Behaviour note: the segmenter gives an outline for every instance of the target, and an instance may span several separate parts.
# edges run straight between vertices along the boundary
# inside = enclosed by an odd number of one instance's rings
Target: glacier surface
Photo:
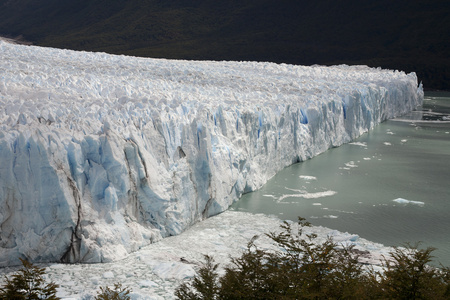
[[[423,102],[423,92],[415,74],[357,66],[310,67],[258,62],[226,62],[149,59],[18,45],[0,41],[0,266],[19,264],[19,258],[44,262],[108,262],[123,258],[129,253],[162,238],[180,233],[199,221],[224,211],[243,194],[259,188],[278,171],[291,164],[308,159],[329,149],[351,141],[384,120],[408,113]]]

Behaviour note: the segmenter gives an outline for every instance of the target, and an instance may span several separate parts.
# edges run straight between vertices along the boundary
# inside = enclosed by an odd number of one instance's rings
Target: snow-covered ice
[[[174,291],[182,281],[193,277],[196,271],[203,261],[203,255],[207,254],[213,256],[216,262],[223,268],[230,264],[230,257],[236,257],[241,255],[250,239],[255,235],[260,236],[254,243],[261,249],[277,249],[265,233],[280,231],[281,221],[277,218],[264,215],[233,211],[227,211],[196,224],[178,236],[169,237],[141,249],[131,254],[125,259],[111,263],[97,264],[46,264],[39,267],[46,267],[47,279],[60,285],[57,295],[65,299],[89,299],[98,292],[100,286],[113,286],[117,281],[132,290],[132,299],[174,299]],[[306,227],[303,234],[318,233],[317,242],[324,242],[328,235],[339,245],[353,245],[359,250],[361,262],[371,264],[379,264],[382,255],[387,256],[392,249],[379,244],[368,241],[354,234],[345,233],[322,227]],[[4,283],[4,275],[10,276],[18,267],[7,267],[0,270],[0,284]]]
[[[415,74],[357,66],[311,67],[255,62],[206,62],[139,58],[17,45],[0,41],[0,266],[18,264],[20,257],[34,261],[73,262],[108,262],[125,258],[128,254],[165,237],[179,234],[197,222],[225,210],[244,193],[256,190],[281,169],[293,163],[310,158],[330,148],[349,142],[382,121],[410,111],[423,102],[423,92]]]

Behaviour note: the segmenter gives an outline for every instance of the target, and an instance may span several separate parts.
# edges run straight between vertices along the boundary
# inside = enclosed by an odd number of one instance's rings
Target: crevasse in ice
[[[357,66],[310,67],[258,62],[224,62],[151,59],[16,45],[0,41],[0,266],[17,264],[20,257],[35,261],[88,262],[106,262],[125,257],[129,253],[164,237],[178,234],[196,222],[225,210],[244,193],[257,189],[278,171],[290,164],[310,158],[328,149],[350,141],[384,120],[409,112],[423,102],[423,92],[415,74]]]

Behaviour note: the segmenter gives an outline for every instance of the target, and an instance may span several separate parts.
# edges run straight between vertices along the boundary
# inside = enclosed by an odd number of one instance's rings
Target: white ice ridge
[[[382,121],[410,111],[423,102],[423,92],[415,74],[357,66],[311,67],[255,62],[203,62],[140,58],[18,45],[0,42],[0,266],[17,264],[20,257],[35,261],[74,262],[106,262],[122,258],[129,253],[164,237],[178,234],[197,222],[225,210],[244,193],[258,189],[277,172],[290,164],[310,158],[330,148],[349,142]]]

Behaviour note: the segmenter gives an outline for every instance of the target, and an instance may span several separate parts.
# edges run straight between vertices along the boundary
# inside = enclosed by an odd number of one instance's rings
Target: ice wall
[[[16,45],[0,41],[0,266],[16,264],[19,257],[35,261],[90,262],[105,262],[121,258],[143,246],[167,236],[178,234],[196,222],[225,210],[244,193],[257,189],[278,171],[290,164],[310,158],[328,149],[350,141],[382,121],[408,112],[422,103],[423,93],[415,74],[357,66],[309,67],[250,62],[201,62],[138,58]]]

